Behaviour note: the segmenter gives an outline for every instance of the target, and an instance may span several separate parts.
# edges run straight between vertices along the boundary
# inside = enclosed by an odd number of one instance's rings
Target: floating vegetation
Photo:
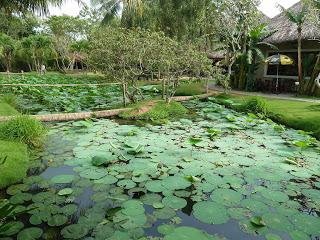
[[[1,233],[1,237],[24,239],[40,239],[48,235],[51,228],[58,232],[58,239],[145,239],[184,240],[197,239],[201,240],[224,239],[289,239],[293,240],[316,239],[320,237],[320,179],[319,144],[306,133],[284,128],[279,129],[273,122],[258,117],[240,114],[209,102],[192,101],[185,104],[187,108],[196,109],[197,115],[195,119],[184,119],[159,126],[150,126],[120,125],[116,121],[106,120],[93,121],[89,124],[73,123],[60,123],[53,126],[49,136],[49,141],[45,152],[41,153],[41,159],[45,162],[49,159],[53,160],[49,168],[41,176],[30,176],[21,183],[7,188],[9,202],[28,211],[22,215],[27,222],[17,219],[12,221],[10,228]]]

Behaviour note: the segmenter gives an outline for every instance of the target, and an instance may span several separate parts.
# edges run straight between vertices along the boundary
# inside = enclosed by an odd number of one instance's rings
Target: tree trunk
[[[302,86],[303,75],[302,64],[302,28],[300,27],[298,27],[298,80],[301,86]]]
[[[122,85],[122,89],[123,101],[123,105],[125,108],[127,104],[126,101],[126,84],[124,83]]]

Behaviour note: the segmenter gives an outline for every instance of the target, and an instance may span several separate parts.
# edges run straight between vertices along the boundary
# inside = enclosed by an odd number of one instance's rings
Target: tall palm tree
[[[302,59],[302,28],[304,23],[306,19],[307,14],[307,10],[305,5],[304,4],[302,8],[300,11],[296,12],[293,11],[289,9],[285,9],[284,7],[280,6],[282,10],[290,21],[296,24],[298,33],[298,79],[298,80],[301,84],[303,79]]]
[[[2,9],[6,11],[6,12],[10,14],[14,12],[23,12],[27,11],[38,12],[45,15],[49,13],[49,6],[50,4],[54,6],[61,6],[61,4],[65,1],[63,0],[0,0],[0,9]],[[78,0],[79,4],[82,0]]]
[[[122,17],[130,15],[136,15],[141,16],[143,7],[142,6],[142,0],[91,0],[92,5],[96,6],[98,7],[100,11],[104,12],[104,16],[103,23],[107,23],[122,12]]]

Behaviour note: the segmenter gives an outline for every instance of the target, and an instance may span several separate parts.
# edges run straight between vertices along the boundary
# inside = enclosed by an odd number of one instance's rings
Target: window
[[[298,76],[298,56],[297,52],[291,52],[282,52],[279,54],[283,54],[288,56],[295,60],[293,65],[279,65],[279,76],[285,76],[294,77]],[[302,52],[302,57],[303,73],[304,77],[310,77],[314,68],[319,52],[313,51],[304,51],[306,52]],[[267,68],[267,75],[270,76],[276,76],[277,74],[277,65],[268,65]],[[276,52],[271,52],[267,55],[269,56],[277,54]]]

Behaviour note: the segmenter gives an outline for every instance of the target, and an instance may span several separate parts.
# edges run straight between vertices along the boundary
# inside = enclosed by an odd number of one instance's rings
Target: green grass
[[[312,131],[317,138],[320,139],[320,104],[314,103],[303,102],[290,100],[266,99],[267,101],[269,113],[270,117],[274,120],[289,127],[300,130],[308,131]],[[240,96],[230,96],[229,94],[228,98],[231,99],[237,103],[243,103],[251,97],[247,96],[248,97]]]
[[[175,95],[178,96],[192,96],[204,94],[206,92],[205,85],[202,83],[186,83],[182,84],[178,87]]]
[[[28,149],[26,144],[10,141],[6,141],[0,140],[0,163],[7,156],[7,160],[3,163],[5,164],[0,164],[0,189],[8,186],[15,183],[24,177],[25,177],[29,164],[28,153]],[[0,102],[0,116],[18,115],[19,113],[13,107],[6,103]]]
[[[16,110],[11,106],[7,103],[3,102],[0,101],[0,116],[8,116],[17,115],[19,114],[17,110]]]
[[[3,141],[0,140],[0,162],[7,156],[7,159],[4,164],[0,165],[0,189],[8,186],[15,183],[25,177],[29,165],[28,154],[27,146],[24,144],[15,142]]]
[[[121,114],[120,117],[127,119],[154,121],[159,121],[176,118],[182,117],[184,115],[189,111],[180,103],[172,101],[172,102],[168,104],[165,102],[160,100],[160,101],[153,102],[150,106],[150,102],[147,101],[139,103],[135,105],[131,106],[133,110],[128,111]]]
[[[31,148],[36,148],[41,147],[44,141],[46,134],[47,130],[46,129],[41,122],[28,116],[19,116],[15,118],[2,123],[0,123],[0,140],[14,141],[18,141],[18,142],[27,144]]]

